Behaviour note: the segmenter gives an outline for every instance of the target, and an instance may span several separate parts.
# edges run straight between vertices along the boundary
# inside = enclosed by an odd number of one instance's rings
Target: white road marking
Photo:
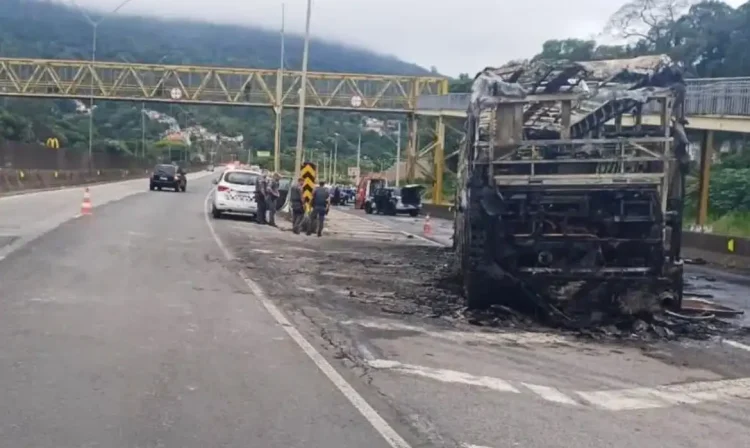
[[[580,404],[563,393],[559,389],[547,386],[524,383],[520,383],[524,386],[545,400],[562,404],[574,406]]]
[[[352,214],[337,211],[337,213],[360,220],[365,222],[369,225],[375,225],[387,230],[394,231],[400,233],[405,236],[415,238],[430,245],[444,247],[445,245],[416,234],[411,233],[399,230],[381,223],[359,216]]]
[[[463,443],[461,445],[462,448],[490,448],[492,447],[478,445]]]
[[[576,393],[592,405],[607,410],[616,411],[661,408],[674,405],[693,404],[714,401],[723,401],[736,398],[745,399],[750,398],[750,377],[740,379],[696,382],[683,384],[604,391],[584,392],[580,391]]]
[[[566,393],[556,388],[519,382],[524,388],[547,401],[570,406],[578,406],[582,404],[608,411],[619,411],[653,409],[674,406],[707,402],[726,401],[733,399],[750,399],[750,378],[728,380],[706,381],[661,386],[597,391],[570,391]],[[510,382],[499,378],[475,375],[459,371],[407,364],[396,361],[381,359],[366,360],[369,366],[375,369],[391,371],[407,375],[422,377],[446,383],[483,387],[498,392],[523,393]],[[570,396],[578,397],[579,401]]]
[[[495,344],[508,343],[521,345],[528,344],[544,345],[545,344],[573,344],[574,342],[561,336],[543,333],[527,332],[500,333],[480,332],[464,332],[451,330],[437,331],[431,331],[419,326],[414,326],[397,322],[376,321],[368,320],[358,320],[354,321],[350,320],[340,322],[344,325],[358,325],[366,328],[390,331],[411,331],[420,333],[433,338],[447,340],[454,342],[481,342]]]
[[[256,282],[249,278],[244,272],[240,270],[240,275],[246,284],[268,312],[292,339],[313,362],[318,368],[334,385],[386,441],[393,448],[411,448],[409,444],[405,441],[328,362],[301,334],[275,305],[268,298],[265,293]],[[204,200],[205,221],[213,238],[227,260],[233,260],[234,257],[218,236],[209,218],[208,202],[211,195],[213,188]]]
[[[730,340],[722,340],[722,344],[723,343],[732,347],[747,351],[750,351],[750,346],[745,344]]]
[[[508,382],[498,378],[483,376],[478,376],[463,372],[445,369],[441,369],[407,364],[403,364],[397,361],[383,360],[376,360],[368,361],[369,365],[374,368],[395,371],[401,373],[433,379],[441,382],[480,386],[499,392],[521,393],[514,387]]]

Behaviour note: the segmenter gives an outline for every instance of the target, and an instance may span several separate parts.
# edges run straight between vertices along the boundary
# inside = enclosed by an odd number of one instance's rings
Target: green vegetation
[[[210,65],[277,69],[279,62],[279,36],[277,32],[261,29],[183,21],[128,17],[123,10],[120,15],[109,18],[98,32],[97,59],[104,61]],[[0,54],[4,57],[26,57],[87,60],[91,58],[92,28],[79,11],[59,3],[37,0],[5,0],[0,3]],[[43,141],[51,135],[57,136],[66,148],[88,148],[88,115],[76,112],[73,101],[51,101],[16,99],[0,100],[0,138],[22,141]],[[246,145],[258,150],[272,150],[274,125],[272,110],[220,107],[184,107],[147,103],[147,108],[168,114],[176,118],[181,126],[200,125],[212,132],[229,136],[244,135]],[[418,75],[429,74],[428,70],[392,57],[321,40],[312,40],[309,69],[319,71]],[[97,102],[94,118],[94,144],[96,150],[142,154],[141,104],[106,102]],[[354,114],[308,111],[305,143],[310,147],[333,147],[330,137],[338,132],[342,138],[339,147],[339,167],[344,169],[354,154],[362,116]],[[363,137],[362,154],[370,160],[392,159],[395,144],[387,137],[368,132]],[[296,110],[284,113],[282,140],[283,160],[291,164],[296,138]],[[300,69],[303,40],[298,36],[288,36],[286,42],[287,68]],[[147,147],[149,151],[162,151],[154,145],[167,126],[146,120]],[[405,118],[397,116],[377,118]]]

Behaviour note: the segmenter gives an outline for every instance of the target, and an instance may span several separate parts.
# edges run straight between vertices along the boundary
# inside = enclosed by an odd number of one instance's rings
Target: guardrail
[[[684,231],[683,236],[683,246],[686,250],[683,255],[687,258],[700,258],[710,263],[722,266],[748,269],[750,254],[750,239],[706,233]],[[431,218],[452,220],[455,215],[451,205],[424,203],[422,209],[422,215],[430,215]]]
[[[717,115],[750,116],[750,78],[702,78],[687,80],[686,85],[685,111],[688,116],[705,115]],[[467,111],[471,94],[463,93],[454,93],[446,95],[424,95],[419,97],[417,101],[417,109],[423,111]],[[647,108],[646,112],[651,112]]]

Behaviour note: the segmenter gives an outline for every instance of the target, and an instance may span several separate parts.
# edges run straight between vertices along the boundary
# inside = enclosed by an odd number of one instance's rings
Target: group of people
[[[330,195],[324,181],[321,181],[318,186],[314,189],[310,206],[311,221],[307,227],[306,235],[311,235],[315,229],[318,237],[322,236],[323,227],[325,222],[325,218],[329,208]],[[292,210],[293,226],[293,232],[299,235],[305,215],[305,203],[303,195],[303,188],[304,182],[301,177],[297,179],[297,184],[290,187],[290,205]]]
[[[280,180],[281,176],[277,173],[273,173],[270,177],[268,171],[264,170],[261,175],[257,177],[256,182],[255,197],[258,209],[257,218],[257,222],[264,225],[267,224],[276,227],[275,216],[277,209],[277,203],[280,196]]]

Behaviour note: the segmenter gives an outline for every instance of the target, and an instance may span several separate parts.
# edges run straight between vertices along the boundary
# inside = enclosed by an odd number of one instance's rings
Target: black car
[[[416,217],[421,209],[421,194],[424,187],[420,185],[408,185],[403,187],[393,187],[379,188],[374,191],[371,197],[367,199],[364,206],[366,213],[370,214],[374,213],[382,213],[388,215],[395,215],[399,213],[407,213],[411,216]]]
[[[157,164],[154,168],[150,181],[150,190],[152,190],[166,188],[173,189],[177,192],[181,191],[186,192],[187,181],[185,172],[180,166],[169,164]]]

